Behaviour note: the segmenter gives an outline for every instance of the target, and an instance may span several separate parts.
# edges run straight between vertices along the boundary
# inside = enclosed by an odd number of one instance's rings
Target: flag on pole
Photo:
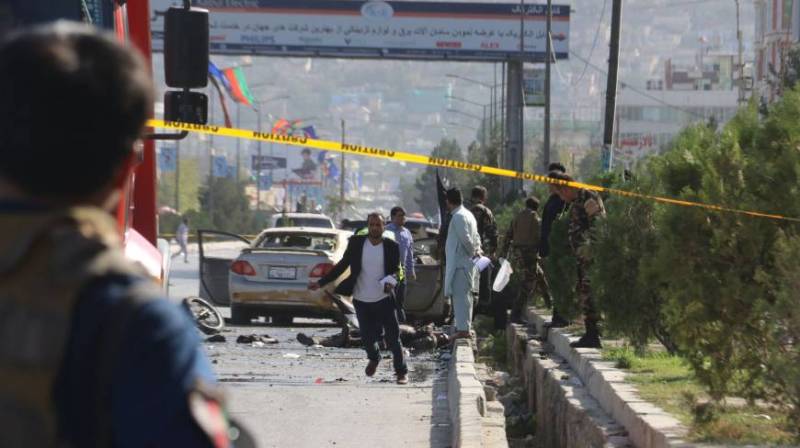
[[[249,90],[244,74],[241,67],[233,67],[222,70],[223,75],[227,80],[229,85],[228,90],[231,96],[236,102],[251,106],[253,105],[254,99]]]
[[[227,91],[231,90],[228,81],[219,69],[213,62],[209,61],[208,69],[209,73],[208,77],[218,94],[224,118],[225,126],[231,128],[232,124],[225,100],[225,96],[219,84],[221,82]]]

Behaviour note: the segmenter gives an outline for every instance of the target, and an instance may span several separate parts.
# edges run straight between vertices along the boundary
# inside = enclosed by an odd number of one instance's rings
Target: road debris
[[[215,334],[205,339],[206,344],[207,343],[226,342],[226,337],[220,334]]]
[[[239,343],[250,344],[261,343],[261,345],[252,345],[255,346],[262,346],[265,344],[276,344],[280,342],[277,339],[273,338],[268,335],[262,335],[253,334],[249,335],[240,335],[235,342]]]

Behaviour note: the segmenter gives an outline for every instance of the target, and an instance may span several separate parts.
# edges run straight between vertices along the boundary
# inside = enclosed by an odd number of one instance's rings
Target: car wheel
[[[188,297],[183,299],[182,304],[189,312],[194,319],[197,327],[205,334],[215,334],[222,330],[224,323],[222,316],[216,308],[208,302],[198,297]]]
[[[293,317],[291,316],[274,316],[272,317],[272,321],[275,325],[284,326],[290,326],[293,322]]]
[[[235,304],[231,304],[231,320],[232,324],[237,325],[245,325],[250,324],[251,320],[251,316],[249,312],[240,306]]]

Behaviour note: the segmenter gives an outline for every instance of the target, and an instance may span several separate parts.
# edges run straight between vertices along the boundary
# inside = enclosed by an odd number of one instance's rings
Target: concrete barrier
[[[527,311],[527,319],[541,339],[552,346],[553,359],[562,359],[577,376],[588,392],[599,404],[605,412],[626,429],[630,440],[634,446],[642,448],[659,448],[689,446],[684,440],[689,430],[679,421],[656,406],[641,399],[635,387],[625,381],[626,373],[614,367],[614,363],[602,360],[601,351],[596,349],[578,349],[570,347],[570,341],[578,339],[565,329],[547,329],[544,325],[551,317],[544,312],[530,307]]]
[[[449,371],[448,384],[448,398],[450,410],[452,433],[452,447],[459,448],[483,447],[483,418],[487,414],[486,401],[483,385],[478,381],[474,364],[475,360],[470,340],[466,339],[456,339],[453,348]]]
[[[525,326],[510,324],[506,331],[509,363],[513,373],[520,378],[527,393],[528,407],[536,411],[536,436],[537,446],[558,447],[626,447],[630,445],[625,429],[611,418],[591,395],[575,373],[564,359],[546,352],[539,341],[535,340]]]

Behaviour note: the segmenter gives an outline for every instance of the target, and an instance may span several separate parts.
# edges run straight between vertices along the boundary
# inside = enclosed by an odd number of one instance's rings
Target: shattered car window
[[[295,249],[314,250],[333,251],[336,247],[336,236],[330,235],[298,234],[293,233],[289,234],[270,234],[265,236],[262,240],[257,243],[256,247],[267,249],[283,249],[288,248]]]

